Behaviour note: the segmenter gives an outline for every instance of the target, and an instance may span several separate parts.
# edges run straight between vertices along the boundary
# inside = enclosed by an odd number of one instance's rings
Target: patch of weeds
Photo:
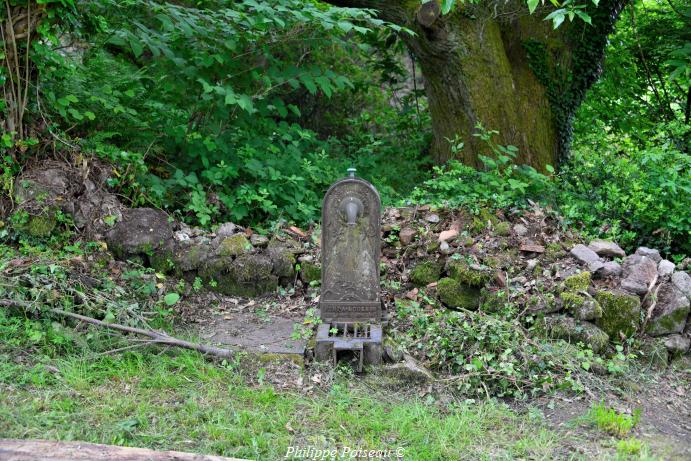
[[[652,460],[655,458],[650,457],[647,445],[642,441],[634,437],[630,437],[630,438],[619,440],[616,445],[616,461],[642,460]]]
[[[254,312],[258,319],[265,323],[269,323],[271,319],[270,318],[267,308],[258,308]]]
[[[637,425],[640,420],[640,409],[635,409],[631,415],[618,412],[614,409],[606,406],[603,401],[598,404],[594,405],[591,409],[585,416],[586,421],[595,426],[599,429],[609,434],[620,438],[624,437]]]
[[[420,303],[404,300],[397,300],[397,318],[392,322],[394,339],[412,355],[434,370],[452,375],[452,383],[460,391],[471,398],[508,397],[520,397],[545,392],[551,389],[566,389],[580,391],[584,389],[583,379],[594,380],[583,365],[587,356],[579,355],[580,349],[564,342],[541,341],[531,337],[509,307],[496,315],[462,309],[454,310],[441,309],[432,299],[423,309]]]
[[[305,313],[305,317],[302,323],[294,323],[293,327],[293,331],[291,334],[291,339],[297,341],[302,339],[309,340],[313,334],[316,327],[322,322],[315,309],[310,307]]]

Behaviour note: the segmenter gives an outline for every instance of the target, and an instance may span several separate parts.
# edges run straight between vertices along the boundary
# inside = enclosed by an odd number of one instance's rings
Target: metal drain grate
[[[338,354],[345,351],[352,352],[357,362],[357,371],[362,372],[364,364],[377,364],[381,362],[382,335],[382,328],[380,324],[374,324],[355,322],[333,322],[331,323],[323,323],[318,327],[316,342],[316,352],[317,360],[331,360],[335,366],[338,360]]]

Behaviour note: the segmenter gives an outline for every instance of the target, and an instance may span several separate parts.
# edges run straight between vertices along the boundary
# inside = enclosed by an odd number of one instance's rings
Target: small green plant
[[[640,420],[641,409],[635,409],[631,415],[617,412],[616,410],[605,405],[603,401],[592,407],[585,417],[588,422],[603,431],[609,434],[620,438],[625,436],[630,433],[633,428],[637,425]]]
[[[619,440],[616,445],[616,461],[656,461],[658,458],[651,456],[649,447],[642,441],[634,437]]]
[[[192,287],[195,292],[199,292],[203,287],[203,282],[201,278],[196,276],[193,282]]]
[[[166,294],[163,299],[165,304],[168,306],[171,306],[175,304],[179,301],[180,297],[179,293],[173,292],[169,292],[171,293]]]
[[[291,338],[294,340],[309,339],[312,335],[315,329],[318,325],[322,323],[321,319],[317,314],[316,309],[312,308],[308,308],[306,312],[305,317],[302,323],[294,323],[293,327],[293,331],[291,334]]]

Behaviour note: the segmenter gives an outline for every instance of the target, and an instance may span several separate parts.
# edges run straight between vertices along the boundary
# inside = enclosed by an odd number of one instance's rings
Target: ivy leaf
[[[115,321],[115,317],[113,313],[109,311],[105,316],[103,320],[104,323],[112,323]]]
[[[178,302],[179,298],[180,300],[180,296],[178,293],[172,292],[167,294],[166,294],[164,298],[164,301],[166,305],[171,306]]]

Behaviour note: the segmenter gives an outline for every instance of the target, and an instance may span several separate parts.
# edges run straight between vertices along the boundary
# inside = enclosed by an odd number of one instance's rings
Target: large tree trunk
[[[440,164],[452,157],[450,140],[459,137],[466,145],[459,155],[461,161],[473,166],[481,166],[478,155],[488,153],[487,146],[474,135],[478,122],[487,129],[499,131],[497,143],[519,147],[516,163],[530,164],[542,172],[548,164],[555,166],[567,155],[571,133],[571,120],[586,91],[598,77],[607,37],[625,0],[602,0],[598,8],[590,7],[588,11],[592,18],[592,27],[579,20],[564,24],[555,31],[550,22],[542,20],[549,10],[538,11],[529,16],[525,1],[466,3],[447,16],[439,16],[438,4],[390,0],[327,0],[334,5],[375,8],[382,19],[408,28],[415,32],[415,36],[401,35],[416,57],[423,73],[434,135],[432,150],[435,160]]]

